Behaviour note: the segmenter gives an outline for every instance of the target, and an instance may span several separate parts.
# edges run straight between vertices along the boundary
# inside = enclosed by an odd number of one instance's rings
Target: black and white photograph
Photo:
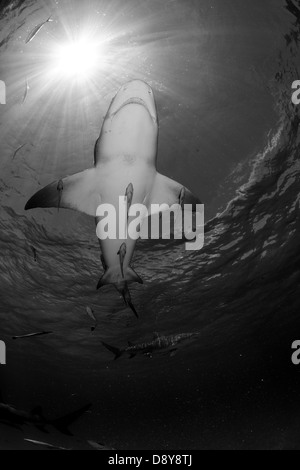
[[[196,466],[196,454],[203,450],[300,450],[300,129],[300,0],[0,0],[0,450],[99,450],[108,466]]]

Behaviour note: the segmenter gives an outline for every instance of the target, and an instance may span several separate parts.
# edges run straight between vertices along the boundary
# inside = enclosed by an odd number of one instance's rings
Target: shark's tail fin
[[[109,345],[106,343],[102,342],[102,345],[111,352],[115,355],[115,360],[116,360],[122,356],[123,352],[117,348]]]
[[[59,431],[64,435],[73,436],[73,435],[69,429],[70,425],[77,420],[85,413],[90,409],[92,405],[88,404],[80,409],[61,418],[52,421],[51,424]]]

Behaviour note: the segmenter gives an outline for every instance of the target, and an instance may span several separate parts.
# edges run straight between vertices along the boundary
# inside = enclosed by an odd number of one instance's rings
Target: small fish
[[[29,338],[40,336],[46,335],[53,334],[53,332],[37,332],[39,333],[35,333],[19,336],[15,336],[11,339],[15,340]]]
[[[132,204],[134,192],[134,189],[132,183],[130,183],[126,190],[125,196],[127,199],[127,220],[129,216],[129,211]]]
[[[32,41],[34,38],[43,27],[46,23],[54,21],[52,18],[52,14],[47,20],[39,24],[31,31],[26,40],[25,43],[26,44]]]
[[[90,307],[86,307],[86,311],[88,316],[95,322],[95,326],[91,328],[92,333],[94,330],[95,332],[95,330],[97,326],[97,319],[95,317],[94,312]]]
[[[12,160],[14,160],[16,156],[20,151],[22,148],[26,146],[26,143],[22,145],[17,148],[14,153],[12,157]]]
[[[31,248],[34,258],[34,261],[37,262],[37,251],[32,245]]]
[[[45,447],[49,449],[58,450],[60,450],[69,451],[73,449],[69,449],[62,447],[55,446],[51,444],[34,440],[28,439],[24,439],[24,441],[28,442],[34,445],[39,446]]]
[[[121,246],[119,251],[118,252],[119,257],[120,261],[120,264],[122,276],[124,279],[124,270],[123,268],[124,262],[126,255],[127,251],[127,247],[126,243],[123,243]]]
[[[184,203],[186,194],[186,191],[184,187],[183,187],[180,192],[179,199],[179,204],[183,210],[184,207]]]
[[[87,441],[89,445],[95,449],[95,450],[102,451],[111,450],[115,450],[115,449],[108,447],[103,444],[101,444],[90,440],[88,441]]]
[[[23,98],[22,105],[24,105],[27,98],[30,87],[29,86],[28,79],[26,78],[25,90]]]
[[[62,197],[62,193],[64,188],[64,185],[62,180],[61,179],[58,183],[57,190],[59,192],[58,205],[58,210],[59,212]]]
[[[136,317],[139,318],[139,316],[133,304],[131,296],[127,283],[125,283],[125,285],[121,293],[122,293],[123,298],[126,306],[130,308]]]

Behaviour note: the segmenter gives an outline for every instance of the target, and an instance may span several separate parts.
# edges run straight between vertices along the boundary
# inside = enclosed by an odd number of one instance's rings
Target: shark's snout
[[[157,120],[157,113],[155,101],[153,92],[151,87],[146,83],[140,80],[134,80],[129,82],[122,86],[116,96],[111,105],[109,114],[112,116],[117,114],[125,107],[132,104],[136,104],[141,105],[145,107],[149,113],[152,119],[156,122]]]

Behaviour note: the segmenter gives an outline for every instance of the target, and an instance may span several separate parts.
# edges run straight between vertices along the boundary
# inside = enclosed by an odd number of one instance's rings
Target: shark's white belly
[[[148,205],[148,201],[151,194],[155,179],[156,173],[156,169],[146,164],[139,162],[129,162],[122,157],[115,159],[112,163],[100,165],[96,168],[99,173],[99,200],[101,204],[109,204],[114,207],[116,216],[116,239],[108,239],[104,240],[100,239],[100,243],[105,262],[108,267],[119,266],[119,257],[118,252],[122,243],[126,242],[127,253],[124,262],[124,269],[130,265],[136,242],[137,241],[128,237],[124,241],[123,234],[125,231],[125,227],[119,225],[124,223],[124,211],[120,210],[120,198],[124,198],[128,186],[132,184],[134,189],[132,205],[139,204]],[[129,217],[128,221],[130,225],[132,219]],[[119,236],[121,231],[122,237]]]

